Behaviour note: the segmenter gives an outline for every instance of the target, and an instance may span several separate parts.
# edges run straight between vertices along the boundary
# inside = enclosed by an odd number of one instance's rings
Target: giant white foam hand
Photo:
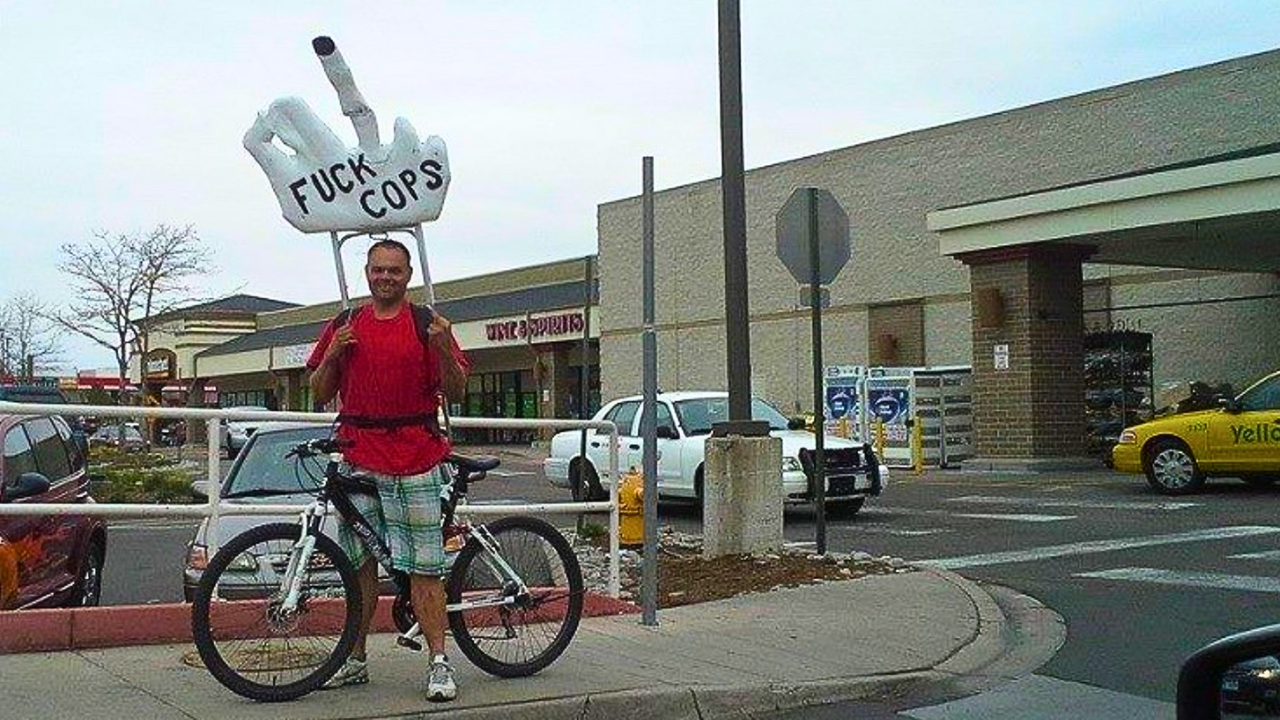
[[[312,44],[337,94],[344,114],[350,118],[357,133],[358,147],[348,148],[299,97],[275,100],[265,113],[260,113],[242,142],[267,176],[287,222],[304,232],[381,230],[406,227],[436,219],[441,212],[450,179],[445,142],[435,135],[422,142],[406,118],[396,118],[392,143],[381,145],[376,118],[357,89],[352,74],[331,39],[318,36]],[[290,155],[272,143],[275,138],[292,151]]]

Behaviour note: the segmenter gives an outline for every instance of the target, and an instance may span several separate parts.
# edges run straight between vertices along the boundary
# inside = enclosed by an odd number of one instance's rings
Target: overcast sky
[[[215,255],[217,268],[198,283],[212,297],[238,291],[306,304],[337,297],[327,235],[302,235],[285,222],[265,177],[240,143],[255,116],[279,96],[301,96],[352,147],[356,139],[309,45],[312,36],[333,36],[389,141],[395,117],[408,117],[421,135],[439,134],[448,145],[453,180],[441,219],[426,228],[432,276],[439,281],[595,253],[597,203],[639,193],[641,155],[655,155],[658,189],[718,176],[720,168],[715,0],[440,2],[77,2],[0,0],[0,158],[0,300],[27,290],[52,303],[67,303],[69,293],[56,268],[60,243],[85,241],[96,230],[131,233],[160,223],[193,224]],[[749,168],[1280,46],[1280,7],[1270,0],[980,1],[742,0],[745,154]],[[110,366],[110,355],[84,341],[66,338],[68,370]]]

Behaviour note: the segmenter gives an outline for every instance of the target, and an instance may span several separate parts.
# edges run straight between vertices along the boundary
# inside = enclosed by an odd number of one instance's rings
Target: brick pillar
[[[958,257],[969,266],[973,309],[972,337],[975,458],[964,463],[965,469],[1026,471],[1095,467],[1097,462],[1086,457],[1084,442],[1083,319],[1082,263],[1092,250],[1081,246],[1046,245],[1017,247],[971,253]],[[996,346],[1008,347],[1008,369],[996,369]]]

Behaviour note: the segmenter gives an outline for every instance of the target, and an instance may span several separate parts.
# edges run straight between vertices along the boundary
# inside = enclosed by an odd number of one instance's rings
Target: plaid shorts
[[[443,546],[441,509],[441,493],[443,478],[438,467],[420,475],[398,476],[382,474],[347,465],[341,470],[345,474],[356,473],[376,479],[379,495],[353,494],[348,497],[390,549],[393,568],[414,575],[441,577],[449,573]],[[358,536],[344,522],[340,524],[340,544],[358,569],[369,555]]]

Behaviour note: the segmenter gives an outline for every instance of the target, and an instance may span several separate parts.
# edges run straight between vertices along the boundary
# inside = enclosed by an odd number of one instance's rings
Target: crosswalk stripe
[[[1076,574],[1075,577],[1151,583],[1165,585],[1211,588],[1269,593],[1280,593],[1280,578],[1169,570],[1139,567],[1126,567]]]
[[[1051,522],[1076,519],[1077,516],[1071,515],[1064,516],[1058,515],[1028,514],[992,514],[970,513],[958,513],[953,516],[972,519],[983,519],[1013,521],[1024,522]]]
[[[995,496],[972,495],[951,498],[947,498],[947,502],[960,502],[982,504],[1032,505],[1047,508],[1075,508],[1131,510],[1177,510],[1199,506],[1194,502],[1156,501],[1150,502],[1120,501],[1111,502],[1076,499],[1041,499],[1025,497]]]
[[[1271,560],[1280,560],[1280,550],[1271,550],[1259,552],[1229,555],[1228,558],[1233,559]]]
[[[1067,556],[1115,551],[1142,547],[1263,535],[1280,533],[1280,527],[1268,526],[1232,526],[1180,533],[1071,543],[1019,550],[951,557],[920,561],[925,564],[946,569],[955,569],[1011,563],[1028,562]]]

